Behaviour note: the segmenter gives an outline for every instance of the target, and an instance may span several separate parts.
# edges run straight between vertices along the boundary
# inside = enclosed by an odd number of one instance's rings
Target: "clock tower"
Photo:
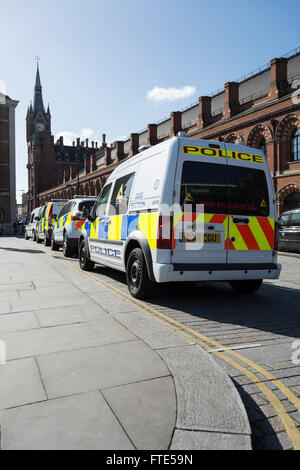
[[[56,161],[54,149],[54,142],[51,133],[51,116],[49,106],[46,112],[43,103],[42,89],[39,68],[37,64],[36,78],[34,90],[34,102],[29,105],[26,118],[26,131],[28,151],[28,162],[27,166],[28,172],[28,211],[32,210],[39,205],[38,194],[43,191],[52,187],[56,177]]]

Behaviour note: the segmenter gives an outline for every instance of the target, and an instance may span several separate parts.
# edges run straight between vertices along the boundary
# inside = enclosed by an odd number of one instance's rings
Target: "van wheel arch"
[[[145,239],[141,237],[138,238],[140,239],[134,238],[130,239],[126,244],[124,252],[124,265],[126,270],[127,263],[130,255],[130,254],[135,248],[139,248],[142,250],[145,260],[147,268],[149,279],[153,282],[155,282],[155,279],[153,271],[152,258],[150,247],[147,239]]]

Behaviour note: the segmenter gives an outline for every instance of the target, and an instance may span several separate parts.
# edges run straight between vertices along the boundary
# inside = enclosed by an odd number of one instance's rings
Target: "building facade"
[[[35,205],[42,204],[50,198],[70,198],[76,193],[91,195],[98,195],[108,176],[120,162],[137,154],[140,146],[154,145],[176,135],[183,129],[189,137],[240,143],[262,149],[265,153],[273,179],[277,198],[278,213],[291,208],[300,207],[300,98],[300,51],[296,50],[283,57],[273,59],[269,64],[237,81],[226,83],[223,89],[209,96],[201,96],[195,103],[183,110],[172,112],[170,116],[158,123],[150,124],[141,132],[132,134],[124,141],[117,141],[111,146],[106,146],[104,134],[100,149],[79,141],[73,143],[74,152],[81,152],[79,170],[77,177],[72,169],[73,163],[64,156],[60,163],[63,170],[60,174],[53,173],[54,178],[48,188],[42,188],[36,178],[31,180],[31,191],[35,192]],[[52,137],[51,150],[42,158],[59,164],[58,155],[66,153],[62,139],[54,145]],[[29,154],[35,146],[35,138],[30,137]],[[36,112],[30,108],[29,112],[34,116]]]
[[[14,224],[16,220],[16,181],[15,158],[15,109],[18,104],[18,101],[12,99],[5,95],[1,94],[0,99],[0,233],[7,234],[14,232]]]

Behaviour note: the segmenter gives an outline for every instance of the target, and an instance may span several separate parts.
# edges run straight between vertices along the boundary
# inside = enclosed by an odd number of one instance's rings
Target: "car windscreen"
[[[205,213],[213,213],[239,215],[269,216],[269,202],[268,187],[264,171],[253,168],[238,166],[216,164],[203,162],[185,161],[183,165],[180,202],[182,207],[186,204],[191,204],[193,213],[196,211],[196,205],[203,204]]]
[[[83,209],[88,209],[88,210],[90,213],[93,206],[94,206],[95,200],[87,200],[85,201],[81,201],[78,206],[78,210],[81,211],[85,210]]]

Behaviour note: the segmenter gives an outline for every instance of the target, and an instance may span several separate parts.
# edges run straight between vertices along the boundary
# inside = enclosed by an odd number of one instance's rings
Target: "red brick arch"
[[[228,143],[233,143],[233,144],[237,143],[244,144],[244,140],[242,136],[239,134],[235,132],[228,134],[225,139],[225,142]]]
[[[283,209],[284,203],[284,201],[289,194],[296,192],[300,192],[300,184],[298,183],[290,183],[284,186],[277,192],[276,197],[279,207],[279,213],[281,213]]]
[[[248,146],[257,148],[260,144],[262,138],[263,136],[267,144],[273,141],[273,135],[270,129],[267,125],[259,124],[258,124],[251,130],[248,136],[247,140],[247,144]]]
[[[293,114],[289,114],[282,119],[279,124],[277,128],[276,134],[276,138],[280,141],[289,141],[289,140],[294,129],[296,128],[300,131],[300,116],[294,113]]]

